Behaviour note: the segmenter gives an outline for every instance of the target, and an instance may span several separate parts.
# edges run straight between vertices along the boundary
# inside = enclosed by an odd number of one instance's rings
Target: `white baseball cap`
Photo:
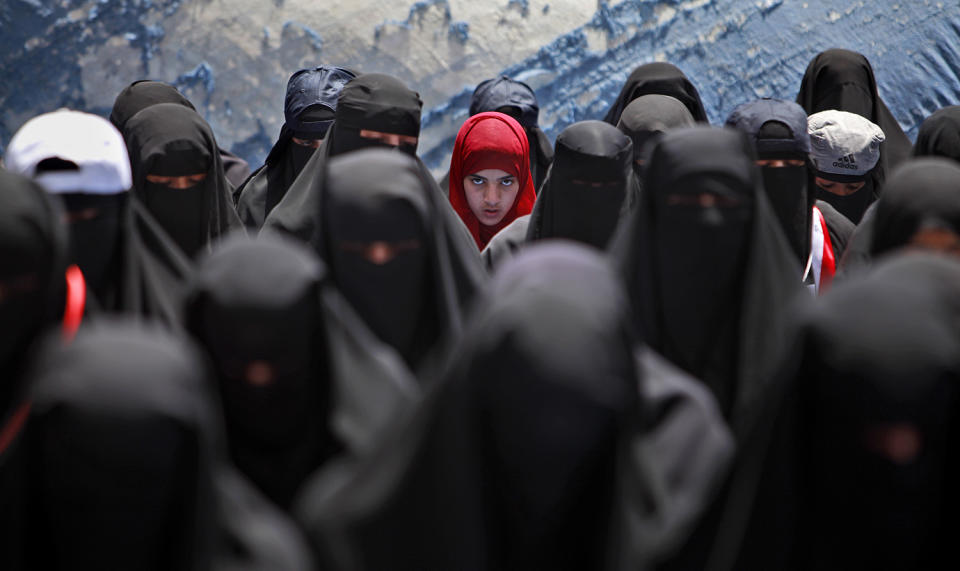
[[[818,176],[842,182],[862,179],[877,163],[880,157],[880,145],[886,138],[881,128],[867,119],[857,114],[838,110],[827,110],[808,116],[808,132],[810,136],[810,157]]]
[[[4,160],[7,169],[34,179],[50,193],[116,194],[128,191],[132,185],[131,168],[126,145],[119,131],[107,120],[96,115],[65,109],[37,116],[23,125],[12,138],[7,148]],[[72,163],[67,169],[45,170],[41,163],[49,158]]]

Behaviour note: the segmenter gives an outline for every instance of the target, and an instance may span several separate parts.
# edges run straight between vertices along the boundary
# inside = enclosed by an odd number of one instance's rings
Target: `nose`
[[[189,178],[184,176],[185,177],[173,177],[169,184],[170,188],[177,189],[181,190],[189,188],[193,185]]]
[[[484,189],[483,198],[485,203],[489,205],[496,205],[499,201],[500,197],[496,181],[489,181],[485,184]]]

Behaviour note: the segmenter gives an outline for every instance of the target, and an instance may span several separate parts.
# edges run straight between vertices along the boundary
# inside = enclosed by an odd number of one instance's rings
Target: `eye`
[[[482,185],[485,181],[485,179],[481,177],[471,177],[471,183],[475,185]]]
[[[505,178],[507,179],[503,179],[499,182],[504,186],[507,187],[511,186],[514,182],[514,178]]]

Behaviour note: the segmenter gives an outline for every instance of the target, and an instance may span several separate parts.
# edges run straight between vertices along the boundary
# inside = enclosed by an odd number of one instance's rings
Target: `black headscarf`
[[[960,267],[955,260],[922,252],[889,258],[868,273],[838,284],[812,308],[798,315],[798,340],[764,412],[740,451],[744,461],[735,475],[731,499],[722,522],[711,569],[920,569],[937,567],[951,558],[957,530],[956,510],[958,381],[960,377]]]
[[[644,342],[712,388],[727,418],[735,424],[755,405],[760,391],[768,381],[781,348],[778,332],[782,326],[784,305],[801,287],[801,269],[782,233],[763,192],[752,144],[744,134],[732,130],[695,127],[667,132],[651,150],[646,167],[641,205],[621,226],[611,246],[613,257],[624,277],[633,306],[634,318]]]
[[[960,165],[955,161],[940,157],[925,157],[908,161],[895,171],[888,181],[886,190],[877,203],[872,235],[871,256],[877,256],[898,248],[910,247],[918,232],[944,232],[960,235]],[[914,247],[925,247],[915,243]]]
[[[753,142],[757,151],[757,158],[765,160],[798,160],[804,163],[798,166],[760,167],[766,195],[786,237],[801,264],[805,264],[810,256],[812,223],[814,223],[813,209],[817,194],[813,188],[811,170],[809,163],[810,141],[806,111],[796,103],[772,99],[761,99],[740,105],[727,117],[726,126],[735,128],[747,134]]]
[[[230,229],[242,226],[230,199],[230,187],[222,173],[220,158],[212,131],[202,117],[181,105],[165,103],[153,105],[139,112],[126,123],[126,138],[131,162],[134,185],[134,194],[187,256],[192,258],[202,251],[208,251],[214,241]],[[187,189],[175,189],[147,181],[147,174],[179,176],[206,173],[206,179]]]
[[[532,247],[503,268],[474,309],[470,325],[456,355],[417,412],[376,453],[336,477],[315,480],[304,492],[299,513],[317,549],[334,568],[369,569],[577,569],[626,568],[630,548],[654,537],[655,530],[678,529],[680,497],[690,500],[680,511],[698,504],[698,492],[709,487],[700,476],[720,472],[729,453],[729,438],[709,398],[702,402],[672,381],[676,377],[661,368],[652,391],[641,378],[641,370],[654,372],[657,367],[635,355],[625,296],[610,266],[596,253],[576,244],[556,244]],[[669,445],[686,449],[685,467],[690,479],[681,484],[668,472],[681,467],[663,455]],[[652,559],[653,546],[642,554]]]
[[[842,49],[830,49],[819,54],[810,62],[804,74],[796,100],[810,115],[822,111],[834,109],[859,114],[879,126],[887,139],[880,145],[881,156],[868,182],[873,186],[873,197],[881,193],[886,176],[901,162],[910,156],[912,145],[895,118],[880,97],[872,67],[866,57],[859,53]]]
[[[652,62],[637,67],[627,79],[620,93],[605,116],[604,121],[613,125],[617,125],[623,111],[630,102],[641,96],[651,94],[659,94],[673,97],[683,103],[697,122],[707,123],[708,119],[700,97],[698,91],[682,71],[672,64],[664,62]]]
[[[633,149],[631,139],[602,121],[582,121],[567,127],[557,138],[555,160],[532,211],[527,236],[528,240],[564,238],[580,242],[604,249],[612,236],[622,213],[628,212],[637,204],[639,191],[631,164]]]
[[[564,238],[604,249],[612,236],[621,217],[627,215],[639,200],[639,187],[632,168],[633,155],[631,139],[602,121],[582,121],[567,127],[557,138],[555,159],[540,190],[531,215],[519,218],[493,238],[481,253],[489,269],[493,269],[518,251],[522,244],[544,239]]]
[[[21,442],[26,477],[22,493],[24,569],[66,569],[304,569],[310,561],[293,525],[274,510],[228,465],[223,455],[221,429],[214,402],[208,391],[204,361],[192,345],[160,328],[103,320],[81,330],[75,341],[65,348],[55,338],[38,354],[31,375],[32,414]]]
[[[12,411],[23,398],[20,380],[26,354],[39,335],[62,315],[64,310],[64,273],[66,269],[68,252],[66,229],[62,225],[60,209],[40,186],[31,180],[0,169],[0,283],[0,378],[0,427],[6,426]]]
[[[405,86],[399,79],[383,74],[364,74],[348,83],[339,94],[334,120],[323,145],[315,152],[288,189],[287,193],[266,218],[262,227],[280,231],[316,246],[318,239],[316,224],[323,193],[324,172],[330,157],[363,148],[385,146],[379,142],[358,136],[361,129],[419,137],[421,102],[418,94]],[[415,156],[416,148],[403,147],[399,150]]]
[[[322,148],[312,156],[283,199],[268,216],[263,231],[278,231],[310,244],[324,257],[319,222],[323,217],[327,165],[331,157],[361,149],[383,147],[383,144],[359,137],[359,130],[365,129],[418,137],[421,103],[419,95],[391,76],[379,74],[363,74],[346,85],[340,95],[334,122]],[[436,184],[425,165],[415,155],[415,147],[386,148],[414,157],[422,185],[429,190],[424,197],[429,205],[434,220],[439,222],[442,240],[451,264],[458,302],[462,305],[470,299],[485,276],[473,238]]]
[[[138,80],[126,87],[116,98],[109,117],[110,121],[126,138],[126,123],[140,111],[152,105],[166,103],[172,103],[184,106],[196,111],[193,104],[173,86],[162,82],[149,80]],[[240,186],[250,175],[250,168],[246,161],[224,149],[218,148],[225,176],[233,188]]]
[[[539,127],[539,106],[534,92],[527,84],[504,76],[484,80],[475,89],[472,95],[469,110],[470,117],[482,112],[497,111],[510,115],[519,122],[526,132],[529,141],[531,174],[535,189],[539,190],[553,159],[553,149],[548,138]],[[441,189],[448,189],[448,184],[441,183]]]
[[[370,446],[375,435],[414,400],[417,386],[396,355],[376,341],[347,307],[328,281],[325,266],[310,252],[296,242],[276,236],[264,236],[254,240],[235,234],[202,261],[185,310],[192,333],[206,348],[213,361],[225,415],[229,448],[234,463],[274,502],[287,509],[305,478],[341,450],[356,454]]]
[[[470,254],[456,251],[446,238],[436,205],[431,203],[432,189],[424,180],[416,161],[400,153],[377,150],[365,150],[332,159],[326,174],[326,193],[321,214],[321,257],[328,263],[333,281],[378,337],[397,350],[413,370],[421,369],[425,357],[444,340],[459,333],[466,301],[457,292],[458,259]]]
[[[919,129],[913,151],[913,157],[936,156],[944,157],[960,162],[960,106],[948,106],[937,111],[924,120]],[[876,210],[879,205],[875,202],[865,213],[850,240],[849,246],[840,263],[844,274],[852,273],[870,264]],[[950,199],[945,194],[942,199]],[[906,199],[905,195],[898,201]]]
[[[319,66],[312,69],[301,70],[292,75],[288,82],[285,100],[285,120],[278,139],[268,155],[264,165],[253,174],[236,192],[238,196],[237,207],[239,216],[246,226],[256,229],[260,228],[269,212],[278,204],[316,149],[293,143],[293,137],[304,139],[324,139],[334,117],[338,95],[346,83],[356,77],[356,73],[348,69],[330,66]]]
[[[689,109],[680,101],[674,97],[658,94],[641,95],[628,104],[623,110],[617,123],[617,128],[626,135],[630,137],[633,143],[633,167],[638,177],[642,176],[642,169],[639,163],[643,158],[646,143],[669,129],[693,126],[695,121]]]
[[[925,119],[919,128],[913,151],[913,156],[941,156],[960,161],[960,106],[947,106],[935,112]]]

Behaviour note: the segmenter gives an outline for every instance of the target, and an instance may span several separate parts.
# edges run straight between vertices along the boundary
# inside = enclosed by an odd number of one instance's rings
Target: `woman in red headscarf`
[[[449,197],[451,204],[471,233],[479,249],[483,249],[492,237],[518,217],[530,213],[536,197],[529,166],[529,143],[523,128],[510,116],[496,112],[484,112],[470,117],[460,129],[455,144],[450,168]]]

